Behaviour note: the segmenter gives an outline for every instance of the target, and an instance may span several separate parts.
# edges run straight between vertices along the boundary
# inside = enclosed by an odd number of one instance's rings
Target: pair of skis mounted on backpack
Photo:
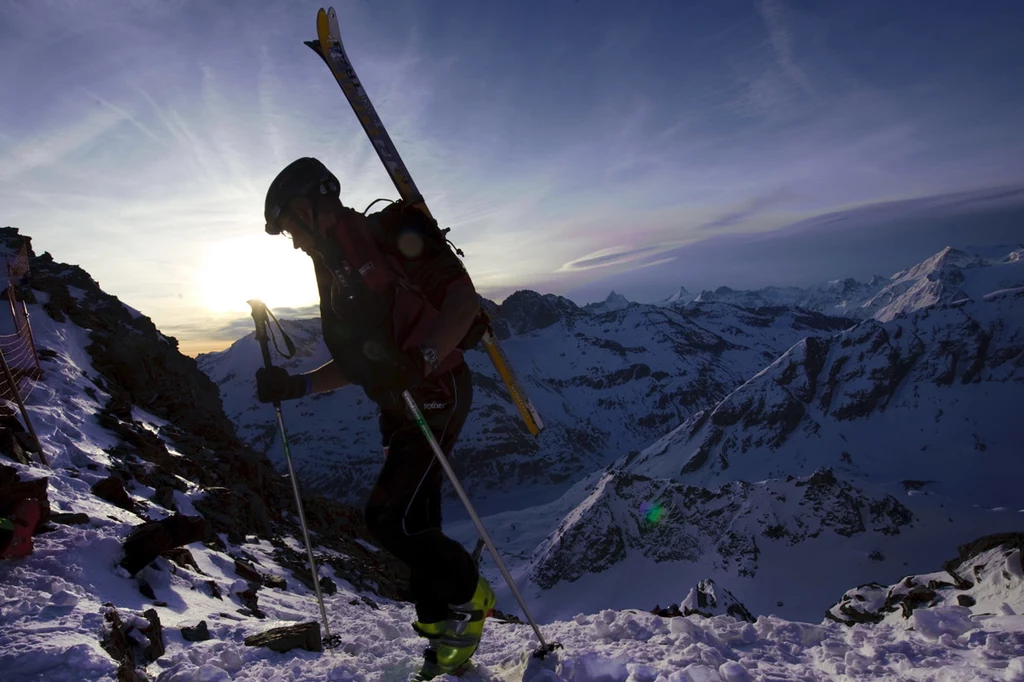
[[[417,208],[430,217],[430,211],[382,123],[352,66],[342,44],[336,15],[333,8],[328,11],[320,9],[317,16],[317,28],[318,40],[304,42],[323,59],[332,72],[395,185],[405,205]],[[481,340],[483,346],[496,369],[531,434],[537,437],[543,425],[539,415],[512,371],[511,367],[492,330],[489,326]]]

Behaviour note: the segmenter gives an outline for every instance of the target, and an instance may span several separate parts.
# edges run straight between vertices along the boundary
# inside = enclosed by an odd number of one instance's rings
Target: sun
[[[213,313],[249,312],[248,299],[259,298],[271,307],[295,307],[315,304],[319,299],[313,267],[309,257],[291,247],[290,240],[282,237],[272,238],[265,235],[252,235],[212,243],[206,247],[199,282],[199,293],[201,304]]]

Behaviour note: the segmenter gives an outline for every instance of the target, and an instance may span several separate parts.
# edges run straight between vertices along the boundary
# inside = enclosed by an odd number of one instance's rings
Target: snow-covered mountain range
[[[957,408],[940,404],[943,399],[992,403],[965,416],[978,422],[968,431],[955,419],[940,420],[933,439],[910,439],[916,451],[934,441],[983,452],[986,434],[1004,450],[1015,445],[1003,432],[1012,403],[1001,392],[1014,390],[1016,373],[991,382],[968,369],[973,361],[1003,366],[1019,344],[1016,322],[1003,329],[988,329],[1019,309],[1015,288],[1024,285],[1019,249],[998,258],[986,258],[950,248],[887,279],[833,281],[820,287],[704,292],[690,300],[684,290],[657,304],[629,303],[615,292],[603,303],[580,307],[565,298],[522,290],[492,310],[499,336],[549,428],[536,441],[527,435],[487,359],[479,351],[467,354],[475,376],[474,411],[458,447],[459,471],[491,511],[552,498],[575,481],[619,457],[646,450],[633,469],[642,473],[653,454],[701,422],[703,438],[714,441],[728,419],[744,419],[742,451],[759,442],[780,445],[792,429],[820,429],[812,409],[799,403],[799,384],[841,421],[889,404],[892,392],[904,384],[890,381],[894,371],[913,371],[915,387],[931,374],[924,396],[918,387],[917,410],[931,400],[932,384],[968,381],[957,390],[939,391],[931,418]],[[373,407],[355,388],[330,396],[314,396],[288,405],[287,414],[299,466],[325,495],[356,503],[367,491],[380,461]],[[220,386],[226,409],[246,441],[281,457],[269,409],[252,402],[252,374],[262,361],[252,335],[223,352],[199,356],[200,367]],[[819,437],[839,439],[815,448],[798,470],[766,465],[746,476],[755,479],[785,473],[807,474],[820,466],[870,468],[879,449],[859,420],[852,433],[824,431]],[[327,360],[316,319],[284,323],[297,342],[297,358],[280,363],[294,372],[308,370]],[[719,458],[707,471],[721,466],[721,454],[737,447],[723,434],[721,443],[696,445],[688,460],[691,470],[715,448]],[[901,478],[920,478],[915,460],[902,458]],[[654,475],[688,465],[660,456]],[[885,417],[879,421],[874,438],[897,439]],[[926,307],[945,310],[930,317],[893,321]],[[974,327],[964,304],[973,301],[981,317]],[[903,420],[897,431],[922,428],[918,422]],[[952,362],[954,376],[942,378],[942,364]],[[754,435],[753,423],[762,419],[766,433]],[[759,416],[750,411],[750,403],[773,413]],[[775,387],[770,395],[752,395],[768,385]],[[991,451],[985,459],[998,463],[1002,454]],[[692,482],[712,484],[723,479],[707,477]],[[821,353],[828,367],[812,364]],[[860,447],[845,444],[852,436]]]
[[[560,297],[523,291],[508,298],[493,316],[505,350],[547,426],[537,441],[528,435],[487,357],[478,350],[466,354],[475,383],[472,416],[459,441],[456,460],[468,487],[479,492],[486,509],[497,510],[548,498],[624,453],[640,450],[705,407],[709,407],[797,341],[809,335],[831,334],[850,325],[847,319],[794,308],[743,309],[721,303],[681,308],[636,304],[606,312],[594,312]],[[352,503],[363,498],[379,468],[380,456],[375,407],[354,387],[329,396],[313,396],[286,404],[285,413],[297,465],[324,495]],[[246,442],[281,458],[272,409],[253,401],[253,374],[263,361],[253,335],[249,335],[222,352],[198,356],[199,365],[220,387],[226,409]],[[328,360],[316,319],[283,322],[299,349],[295,358],[274,360],[291,371],[308,371]]]
[[[1017,481],[1024,480],[1024,461],[1019,456],[1024,426],[1015,416],[1024,393],[1024,265],[1017,250],[997,259],[979,259],[949,249],[894,277],[867,300],[886,300],[872,309],[890,322],[868,317],[837,333],[804,338],[712,407],[703,410],[641,452],[627,454],[575,486],[556,502],[537,508],[536,515],[502,513],[487,520],[506,541],[507,550],[531,566],[521,574],[532,582],[537,596],[558,604],[587,604],[591,594],[620,595],[629,603],[666,601],[665,593],[651,588],[673,581],[694,582],[707,574],[720,578],[753,613],[777,612],[804,619],[820,615],[820,602],[841,585],[894,574],[911,566],[937,562],[955,546],[981,534],[1018,529],[1023,502]],[[783,576],[828,554],[844,557],[837,567],[791,583]],[[693,302],[683,309],[697,310],[726,304]],[[636,582],[636,574],[664,578]]]
[[[1024,458],[1019,457],[1024,439],[1024,426],[1018,418],[1024,382],[1024,262],[1017,251],[1000,261],[983,266],[982,259],[947,250],[896,277],[875,297],[875,317],[830,337],[807,337],[713,407],[695,415],[637,456],[622,459],[621,467],[643,475],[672,477],[692,484],[715,485],[738,479],[755,480],[790,474],[805,474],[824,466],[878,481],[912,481],[963,502],[1018,506],[1023,499],[1013,481],[1024,478]]]
[[[899,314],[942,303],[948,303],[1019,285],[1019,273],[1011,269],[991,269],[986,266],[1019,260],[1024,250],[1024,244],[977,248],[970,251],[948,247],[922,262],[886,278],[877,275],[864,282],[849,278],[809,287],[767,287],[755,290],[736,290],[726,287],[703,291],[696,296],[689,295],[685,288],[663,303],[681,305],[717,302],[749,308],[792,306],[860,319],[872,317],[881,321],[890,321]]]
[[[720,302],[628,306],[594,314],[556,297],[525,293],[503,305],[497,324],[543,410],[562,402],[564,413],[599,408],[596,426],[625,443],[659,431],[641,447],[581,459],[567,471],[564,494],[522,510],[515,505],[484,518],[548,637],[566,647],[543,660],[529,656],[537,641],[525,624],[490,620],[467,681],[745,682],[790,679],[873,679],[1024,680],[1024,575],[1019,534],[983,537],[1019,528],[1021,504],[993,512],[998,497],[977,499],[988,473],[950,465],[955,428],[934,437],[931,405],[942,404],[939,422],[972,418],[984,447],[970,451],[1008,459],[1005,478],[1016,474],[1004,443],[1017,437],[1011,425],[999,431],[971,410],[998,410],[996,400],[977,402],[971,388],[1019,400],[1021,286],[1016,256],[951,268],[963,276],[956,292],[919,295],[890,321],[845,319],[787,306],[747,309]],[[45,374],[26,399],[49,465],[9,461],[0,467],[0,501],[25,485],[43,496],[44,518],[28,557],[0,561],[0,676],[12,682],[103,680],[224,681],[233,679],[374,681],[400,679],[416,668],[424,642],[413,633],[401,566],[374,546],[354,509],[307,495],[307,507],[331,629],[343,645],[330,655],[318,652],[319,633],[292,639],[283,652],[257,646],[253,634],[319,620],[287,480],[257,450],[237,440],[225,413],[273,423],[251,394],[254,344],[242,341],[229,352],[219,381],[229,410],[221,411],[215,386],[143,315],[102,292],[84,271],[31,254],[32,275],[18,290],[28,306]],[[769,384],[791,391],[805,412],[783,438],[773,437],[769,390],[757,393],[744,417],[718,426],[736,444],[726,455],[682,473],[691,445],[720,408]],[[840,428],[846,438],[893,412],[909,423],[886,460],[814,458],[784,463],[797,443]],[[479,409],[506,415],[510,430],[520,428],[478,357]],[[139,557],[132,549],[185,521],[200,531],[172,549]],[[288,323],[300,344],[300,364],[321,362],[316,321]],[[617,415],[639,415],[642,401],[677,417],[615,432]],[[913,455],[914,438],[925,438],[937,464],[918,458],[914,478],[902,478],[900,457]],[[499,593],[499,610],[517,611],[492,564],[482,566]],[[883,381],[891,354],[914,359],[907,370]],[[323,404],[346,405],[344,391],[286,413],[316,412]],[[641,362],[651,370],[615,383],[608,374]],[[843,353],[831,403],[822,407],[822,390]],[[548,363],[532,359],[558,341],[567,357]],[[0,250],[20,248],[25,238],[0,229]],[[824,348],[820,372],[799,349]],[[462,521],[450,530],[469,545],[476,539]],[[657,360],[687,375],[655,377]],[[837,403],[871,408],[837,415]],[[679,395],[702,406],[672,405]],[[808,623],[786,621],[781,614],[796,613]],[[675,395],[659,408],[659,390]],[[761,466],[774,475],[747,478]],[[543,368],[562,383],[542,382]]]
[[[1016,513],[989,509],[1022,504],[1014,482],[1024,474],[1024,460],[1016,456],[1024,434],[1014,416],[1021,397],[1024,350],[1024,266],[1021,249],[983,256],[949,248],[887,279],[830,282],[821,287],[707,292],[652,304],[628,302],[618,295],[582,308],[561,297],[522,291],[492,310],[506,349],[549,426],[536,443],[524,435],[485,357],[469,354],[479,393],[456,459],[460,473],[512,554],[523,561],[521,575],[555,603],[571,602],[580,591],[621,596],[621,605],[665,601],[664,591],[628,587],[629,575],[669,571],[691,583],[716,574],[757,614],[783,601],[785,614],[809,617],[821,613],[821,602],[843,586],[877,572],[899,571],[905,561],[939,561],[953,543],[1016,524]],[[378,467],[372,409],[357,394],[299,400],[288,421],[327,491],[340,483],[327,472],[340,470],[349,499],[358,498]],[[251,337],[221,353],[200,358],[200,365],[218,382],[241,433],[274,436],[265,413],[251,401],[251,376],[260,360]],[[787,589],[759,590],[765,580],[776,583],[794,557],[839,550],[850,555],[843,569]],[[288,365],[300,370],[326,361],[315,320],[294,323],[304,357]],[[365,444],[371,454],[354,456],[345,443]],[[565,495],[540,494],[550,484]]]

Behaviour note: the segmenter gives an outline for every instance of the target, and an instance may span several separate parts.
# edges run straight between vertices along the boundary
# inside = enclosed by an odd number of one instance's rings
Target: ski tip
[[[341,37],[339,23],[336,12],[332,6],[328,11],[328,24],[330,37],[332,42],[335,43],[341,44]]]

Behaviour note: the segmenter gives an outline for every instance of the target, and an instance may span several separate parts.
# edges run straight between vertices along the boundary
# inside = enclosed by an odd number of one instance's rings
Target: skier
[[[415,207],[396,203],[369,217],[341,204],[339,180],[319,161],[307,156],[286,166],[270,185],[265,204],[266,231],[271,235],[285,234],[312,259],[319,291],[323,338],[332,359],[313,371],[292,376],[282,367],[261,368],[256,372],[257,396],[262,403],[293,399],[356,384],[379,406],[379,424],[385,460],[365,508],[366,523],[376,540],[410,568],[410,587],[418,616],[413,628],[429,641],[419,680],[459,670],[477,649],[486,617],[496,602],[493,591],[464,547],[441,532],[441,468],[422,433],[405,408],[401,393],[410,389],[446,456],[451,453],[469,412],[472,395],[471,375],[461,352],[478,341],[479,302],[472,281],[434,220]]]

